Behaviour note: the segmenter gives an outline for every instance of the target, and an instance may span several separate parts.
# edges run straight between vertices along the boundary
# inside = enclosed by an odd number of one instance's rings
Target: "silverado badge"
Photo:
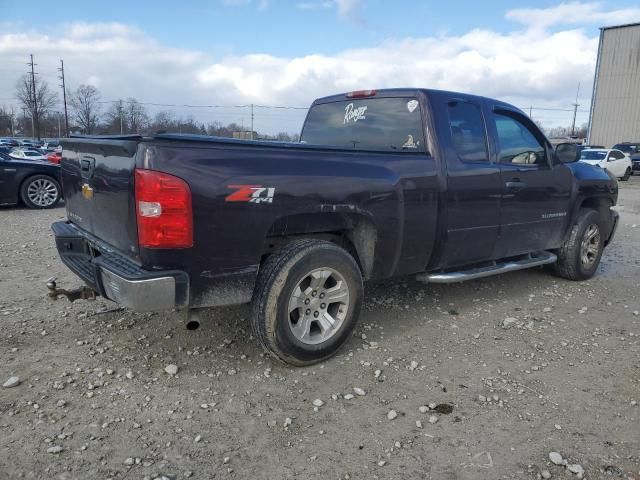
[[[89,184],[85,183],[82,186],[82,194],[85,199],[91,199],[93,196],[93,189]]]

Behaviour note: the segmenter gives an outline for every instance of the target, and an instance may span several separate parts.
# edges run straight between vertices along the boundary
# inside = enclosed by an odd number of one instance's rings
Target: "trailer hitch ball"
[[[59,296],[64,296],[71,302],[82,299],[87,300],[95,300],[98,294],[92,289],[86,286],[82,286],[76,289],[70,290],[57,288],[56,279],[57,278],[53,277],[47,280],[46,284],[48,292],[47,294],[50,299],[57,300]]]

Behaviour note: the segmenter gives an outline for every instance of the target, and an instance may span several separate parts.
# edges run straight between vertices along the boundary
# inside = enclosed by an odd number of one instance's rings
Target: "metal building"
[[[588,143],[610,147],[617,143],[626,142],[640,142],[640,23],[601,28],[590,114]]]

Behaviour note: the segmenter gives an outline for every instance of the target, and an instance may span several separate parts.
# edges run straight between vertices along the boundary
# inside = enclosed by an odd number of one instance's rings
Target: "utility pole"
[[[61,136],[61,122],[60,120],[61,114],[59,111],[57,116],[58,124],[58,138],[62,137]]]
[[[254,106],[255,105],[251,104],[251,140],[254,140]]]
[[[65,79],[64,68],[64,64],[61,58],[61,66],[58,70],[62,73],[59,77],[62,82],[61,86],[63,91],[64,115],[65,115],[65,129],[66,137],[69,137],[68,113],[67,109],[66,90]],[[59,135],[60,137],[60,132]]]
[[[30,54],[30,63],[26,64],[31,66],[31,82],[33,98],[32,124],[32,134],[35,138],[36,135],[39,141],[40,137],[39,120],[38,113],[37,98],[35,78],[34,65],[33,58],[33,54]],[[35,135],[33,135],[34,125],[35,121]]]
[[[575,125],[576,121],[577,109],[579,105],[578,102],[578,98],[580,86],[579,82],[578,85],[576,96],[576,100],[574,104],[573,105],[574,108],[572,125],[571,132],[571,136],[572,138],[575,134]]]
[[[121,99],[119,102],[119,107],[120,127],[120,135],[123,135],[123,118],[124,116],[123,103]]]
[[[14,122],[15,112],[13,107],[11,107],[10,121],[11,123],[11,136],[14,137],[15,135],[15,131]]]
[[[530,106],[529,113],[529,117],[532,118],[532,106]]]

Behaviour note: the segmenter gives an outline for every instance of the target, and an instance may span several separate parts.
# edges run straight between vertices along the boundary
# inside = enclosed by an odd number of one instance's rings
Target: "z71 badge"
[[[225,202],[234,202],[263,203],[273,203],[273,199],[275,192],[275,188],[271,187],[264,187],[260,185],[228,185],[228,188],[235,189],[236,191],[225,198]]]

